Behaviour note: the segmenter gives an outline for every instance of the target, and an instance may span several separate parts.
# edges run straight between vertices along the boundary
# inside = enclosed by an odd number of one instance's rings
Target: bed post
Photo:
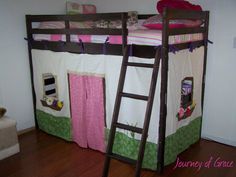
[[[127,37],[128,33],[127,28],[127,13],[122,13],[121,20],[122,18],[122,53],[124,57],[125,53],[125,48],[127,45]]]
[[[168,42],[169,36],[169,23],[168,10],[169,9],[165,8],[163,14],[163,21],[162,38],[161,55],[162,59],[161,66],[161,84],[160,103],[160,110],[159,129],[158,147],[157,154],[157,169],[158,173],[163,173],[164,163],[165,141],[166,122],[167,108],[167,93],[168,73],[168,56],[169,46]]]
[[[204,42],[204,61],[203,68],[202,83],[202,94],[201,103],[202,113],[203,111],[204,103],[205,87],[205,82],[206,70],[207,60],[208,44],[208,38],[209,22],[209,11],[206,11],[205,22],[204,24],[205,30],[203,38]],[[199,137],[201,137],[202,127],[202,118],[201,121],[201,126],[200,133]]]
[[[34,85],[33,74],[33,66],[32,59],[31,46],[31,42],[33,39],[31,32],[31,25],[32,25],[31,23],[30,16],[28,15],[25,16],[26,21],[27,31],[28,48],[29,64],[30,68],[31,80],[32,96],[33,98],[33,103],[34,115],[35,123],[35,127],[38,128],[38,125],[36,117],[36,97]]]

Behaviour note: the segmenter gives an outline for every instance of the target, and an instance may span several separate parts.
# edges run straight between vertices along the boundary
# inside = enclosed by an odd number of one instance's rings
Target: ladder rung
[[[122,156],[114,153],[110,154],[108,154],[109,157],[114,159],[119,160],[132,164],[136,164],[137,160],[136,160]]]
[[[139,67],[152,68],[155,66],[152,64],[142,63],[128,62],[125,64],[128,66]]]
[[[134,98],[132,99],[146,100],[147,101],[148,100],[148,96],[139,95],[135,94],[127,93],[122,92],[121,95],[121,96],[125,97]]]
[[[119,128],[131,131],[141,134],[142,134],[143,129],[141,128],[128,125],[119,123],[117,123],[114,125],[118,128]]]

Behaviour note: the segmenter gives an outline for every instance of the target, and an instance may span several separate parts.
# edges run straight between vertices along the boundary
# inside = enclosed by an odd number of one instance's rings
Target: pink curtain
[[[104,123],[104,97],[103,78],[94,76],[90,76],[74,74],[69,74],[70,90],[71,111],[72,121],[72,132],[73,140],[80,146],[86,148],[88,147],[103,152],[105,151],[105,146]]]

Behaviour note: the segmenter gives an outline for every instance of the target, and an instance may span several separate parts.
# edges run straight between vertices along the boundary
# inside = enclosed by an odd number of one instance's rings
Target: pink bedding
[[[147,45],[161,45],[162,39],[162,32],[159,30],[141,29],[137,29],[139,30],[131,30],[129,31],[128,40],[128,44]],[[108,35],[71,35],[71,41],[74,42],[80,42],[81,38],[82,42],[89,43],[104,43],[108,37],[109,39],[109,43],[114,44],[122,44],[122,36]],[[193,41],[202,40],[202,34],[188,34],[184,35],[170,36],[169,41],[170,44],[174,44],[188,42]],[[49,41],[66,41],[66,39],[65,35],[54,34],[50,35],[42,34],[36,34],[33,36],[35,40],[40,41],[44,40]]]
[[[130,44],[145,45],[149,45],[153,46],[161,45],[162,41],[162,32],[161,30],[153,29],[149,29],[143,26],[145,20],[139,20],[137,23],[131,26],[127,26],[129,31],[127,40],[129,45]],[[74,42],[79,42],[81,41],[87,43],[105,43],[106,40],[109,39],[108,42],[111,44],[122,44],[122,36],[112,35],[71,35],[71,41]],[[172,44],[182,43],[191,41],[202,40],[202,34],[189,34],[185,35],[171,36],[169,39],[169,43]],[[66,41],[66,37],[65,35],[57,34],[34,34],[33,36],[34,40],[41,41],[45,40],[48,41]],[[46,22],[41,22],[38,27],[40,29],[61,29],[65,28],[65,23],[62,21],[50,21]],[[93,28],[94,22],[90,21],[80,22],[72,22],[74,21],[70,22],[70,27],[71,29],[84,28]],[[118,25],[117,28],[121,28]]]

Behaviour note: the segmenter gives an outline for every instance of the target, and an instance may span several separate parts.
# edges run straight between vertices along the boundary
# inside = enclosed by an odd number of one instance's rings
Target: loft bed
[[[48,115],[49,118],[52,117],[49,113],[59,110],[47,111],[51,107],[45,108],[47,113],[42,113],[38,108],[43,108],[40,101],[38,88],[40,79],[35,78],[43,74],[38,72],[38,66],[45,56],[52,55],[48,58],[59,58],[62,54],[65,60],[70,60],[70,54],[75,58],[84,57],[95,57],[97,62],[103,55],[108,61],[115,60],[114,55],[119,57],[125,54],[125,48],[129,47],[129,55],[135,58],[143,58],[152,60],[155,56],[157,50],[161,58],[161,66],[160,71],[161,77],[158,82],[159,86],[155,97],[160,98],[159,103],[156,105],[158,110],[159,126],[151,124],[157,131],[156,143],[151,142],[146,146],[147,150],[154,153],[147,154],[147,158],[144,157],[143,167],[155,170],[157,168],[159,172],[163,172],[163,167],[175,161],[177,155],[199,139],[201,132],[201,113],[203,105],[207,56],[209,15],[209,11],[203,11],[199,12],[193,11],[186,11],[165,9],[163,15],[163,27],[161,31],[161,44],[156,46],[129,44],[128,38],[127,19],[127,13],[110,13],[78,15],[26,15],[27,35],[29,58],[30,67],[34,108],[35,114],[36,126],[51,134],[61,137],[67,140],[72,140],[71,130],[68,130],[66,138],[53,132],[44,127],[46,123],[39,119],[40,116]],[[169,126],[168,115],[170,115],[168,111],[168,104],[173,92],[169,92],[170,78],[174,75],[169,68],[171,68],[170,62],[176,56],[170,52],[185,51],[185,53],[176,59],[180,60],[188,52],[189,48],[196,51],[201,50],[200,54],[193,55],[194,61],[199,57],[201,61],[198,67],[199,73],[193,69],[196,75],[201,75],[196,79],[193,77],[189,78],[188,75],[181,81],[179,91],[184,89],[188,90],[189,85],[194,86],[198,84],[198,90],[191,88],[192,92],[186,96],[180,95],[181,103],[193,98],[193,93],[197,92],[198,101],[197,105],[199,112],[198,119],[192,119],[190,114],[191,121],[186,122],[188,116],[184,115],[184,117],[178,119],[178,123],[182,121],[184,125],[179,127],[180,131],[176,129],[173,135],[166,133],[166,127]],[[76,28],[70,28],[70,22],[96,21],[101,19],[112,20],[122,20],[122,26],[120,29],[92,28],[86,28],[82,29]],[[86,42],[76,42],[72,40],[71,35],[78,35],[116,35],[121,36],[122,42],[117,44],[107,43],[107,41],[102,43]],[[194,19],[203,21],[201,26],[190,28],[169,28],[169,22],[174,19]],[[189,41],[182,43],[169,44],[169,38],[176,35],[195,34],[202,33],[202,38],[195,41]],[[58,29],[41,29],[33,27],[33,23],[39,23],[46,21],[61,21],[65,24],[64,28]],[[59,41],[35,40],[36,34],[57,34],[64,35],[64,41]],[[129,141],[133,136],[128,135],[121,141],[126,140],[128,144],[131,143],[135,144],[137,140]],[[112,70],[109,75],[105,75],[103,81],[105,89],[110,86],[104,80],[112,75]],[[192,137],[188,137],[189,139],[184,140],[180,137],[181,131],[185,139],[184,133],[190,133]],[[131,158],[137,157],[132,151],[131,155],[120,152],[123,156],[127,155]],[[152,15],[138,15],[139,19],[146,19]],[[67,73],[66,78],[70,88],[70,74]],[[106,108],[109,100],[107,101],[109,95],[106,95],[104,103]],[[67,108],[71,117],[72,106],[70,104]],[[105,111],[105,119],[109,118],[109,112]],[[177,140],[182,147],[177,147],[173,151],[174,145],[178,145]],[[73,99],[72,92],[68,93],[69,99]],[[60,118],[53,120],[56,124],[61,117],[54,113]],[[86,59],[83,58],[82,65],[86,64]],[[105,126],[111,122],[104,120]],[[112,149],[119,152],[119,144],[118,147]],[[198,80],[197,84],[193,84],[193,80]],[[190,60],[192,54],[185,59]],[[50,59],[45,59],[44,62],[49,62]],[[92,72],[81,69],[86,73]],[[47,67],[45,63],[41,67]],[[72,68],[66,68],[66,72]],[[150,156],[156,156],[150,160]],[[72,74],[78,72],[73,70]],[[44,55],[39,52],[46,52]],[[178,118],[179,111],[176,116]],[[171,140],[176,139],[172,143]],[[42,86],[39,87],[42,91]],[[114,101],[111,105],[114,105]],[[59,65],[57,67],[61,68]]]

